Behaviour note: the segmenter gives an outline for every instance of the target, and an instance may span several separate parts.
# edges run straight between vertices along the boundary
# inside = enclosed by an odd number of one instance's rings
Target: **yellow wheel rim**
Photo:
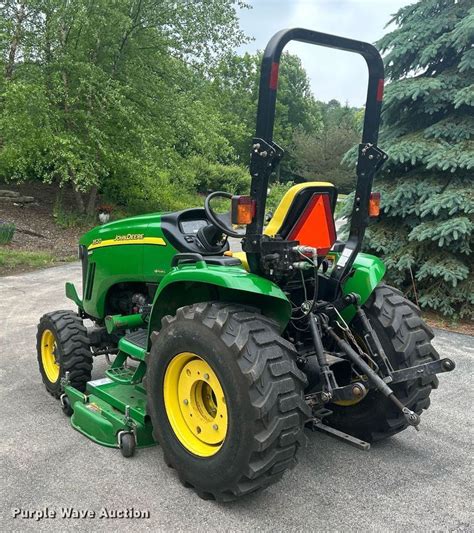
[[[220,382],[212,368],[206,361],[195,354],[188,352],[184,352],[175,356],[169,364],[166,370],[163,389],[165,410],[172,428],[178,440],[189,452],[202,457],[208,457],[217,453],[221,447],[226,437],[228,424],[228,416],[225,396]]]
[[[59,379],[60,371],[60,367],[57,361],[57,346],[55,337],[52,331],[48,329],[43,331],[41,339],[41,359],[43,368],[47,378],[51,383],[55,383]]]

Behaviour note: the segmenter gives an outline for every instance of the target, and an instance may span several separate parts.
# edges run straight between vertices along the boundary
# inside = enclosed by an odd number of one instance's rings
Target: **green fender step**
[[[115,382],[123,384],[136,384],[141,382],[146,371],[146,367],[145,358],[147,353],[147,349],[148,334],[146,329],[142,329],[129,333],[120,339],[118,344],[119,352],[111,366],[106,372],[106,376]],[[139,361],[138,366],[125,366],[129,358]]]

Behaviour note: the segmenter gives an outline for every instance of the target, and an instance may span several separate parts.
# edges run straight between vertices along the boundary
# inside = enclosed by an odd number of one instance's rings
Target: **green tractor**
[[[324,431],[366,450],[371,442],[394,435],[410,426],[418,427],[421,412],[429,406],[431,390],[438,385],[436,374],[454,369],[453,360],[440,358],[431,344],[433,334],[420,317],[420,311],[397,290],[382,283],[385,267],[379,258],[360,252],[368,219],[378,211],[378,197],[371,193],[374,176],[388,156],[376,146],[383,92],[383,63],[377,50],[370,44],[303,29],[291,29],[278,32],[268,43],[262,62],[256,134],[251,150],[251,188],[249,196],[236,196],[226,192],[213,192],[205,199],[205,206],[171,213],[154,213],[107,223],[86,233],[80,240],[79,257],[82,263],[82,298],[71,283],[66,283],[66,295],[77,305],[78,311],[54,311],[43,316],[38,325],[37,346],[39,367],[45,387],[61,404],[73,427],[100,445],[119,448],[125,457],[133,456],[135,449],[160,444],[165,462],[176,470],[181,481],[204,498],[228,501],[259,490],[279,480],[285,471],[295,464],[297,451],[305,443],[304,427]],[[284,153],[272,139],[281,51],[291,39],[361,54],[367,62],[369,77],[363,132],[358,156],[356,189],[348,241],[337,241],[333,214],[338,192],[331,183],[307,182],[290,188],[265,227],[265,206],[269,179]],[[93,359],[102,354],[109,361],[105,375],[92,380]],[[227,237],[240,238],[243,251],[231,253]],[[228,213],[217,212],[215,200],[229,201]]]

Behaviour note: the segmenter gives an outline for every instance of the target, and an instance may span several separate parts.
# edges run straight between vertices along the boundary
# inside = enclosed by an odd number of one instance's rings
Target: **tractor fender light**
[[[380,206],[381,196],[379,192],[373,192],[370,194],[369,205],[369,216],[372,217],[378,217],[380,213]]]
[[[256,209],[256,201],[249,196],[237,195],[232,197],[232,207],[231,216],[232,224],[241,225],[247,225],[251,223],[255,215]]]

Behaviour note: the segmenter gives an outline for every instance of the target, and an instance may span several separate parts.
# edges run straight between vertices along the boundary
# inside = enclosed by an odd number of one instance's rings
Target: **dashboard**
[[[179,252],[186,253],[186,252],[199,253],[203,255],[214,255],[217,253],[222,253],[230,248],[227,241],[219,252],[211,252],[205,249],[197,237],[197,234],[200,229],[210,224],[206,216],[204,208],[192,208],[181,211],[170,213],[164,213],[161,218],[161,228],[166,238]]]
[[[197,235],[198,230],[208,225],[210,223],[205,219],[197,219],[193,220],[183,220],[179,221],[179,226],[182,233],[190,235],[191,234]]]

